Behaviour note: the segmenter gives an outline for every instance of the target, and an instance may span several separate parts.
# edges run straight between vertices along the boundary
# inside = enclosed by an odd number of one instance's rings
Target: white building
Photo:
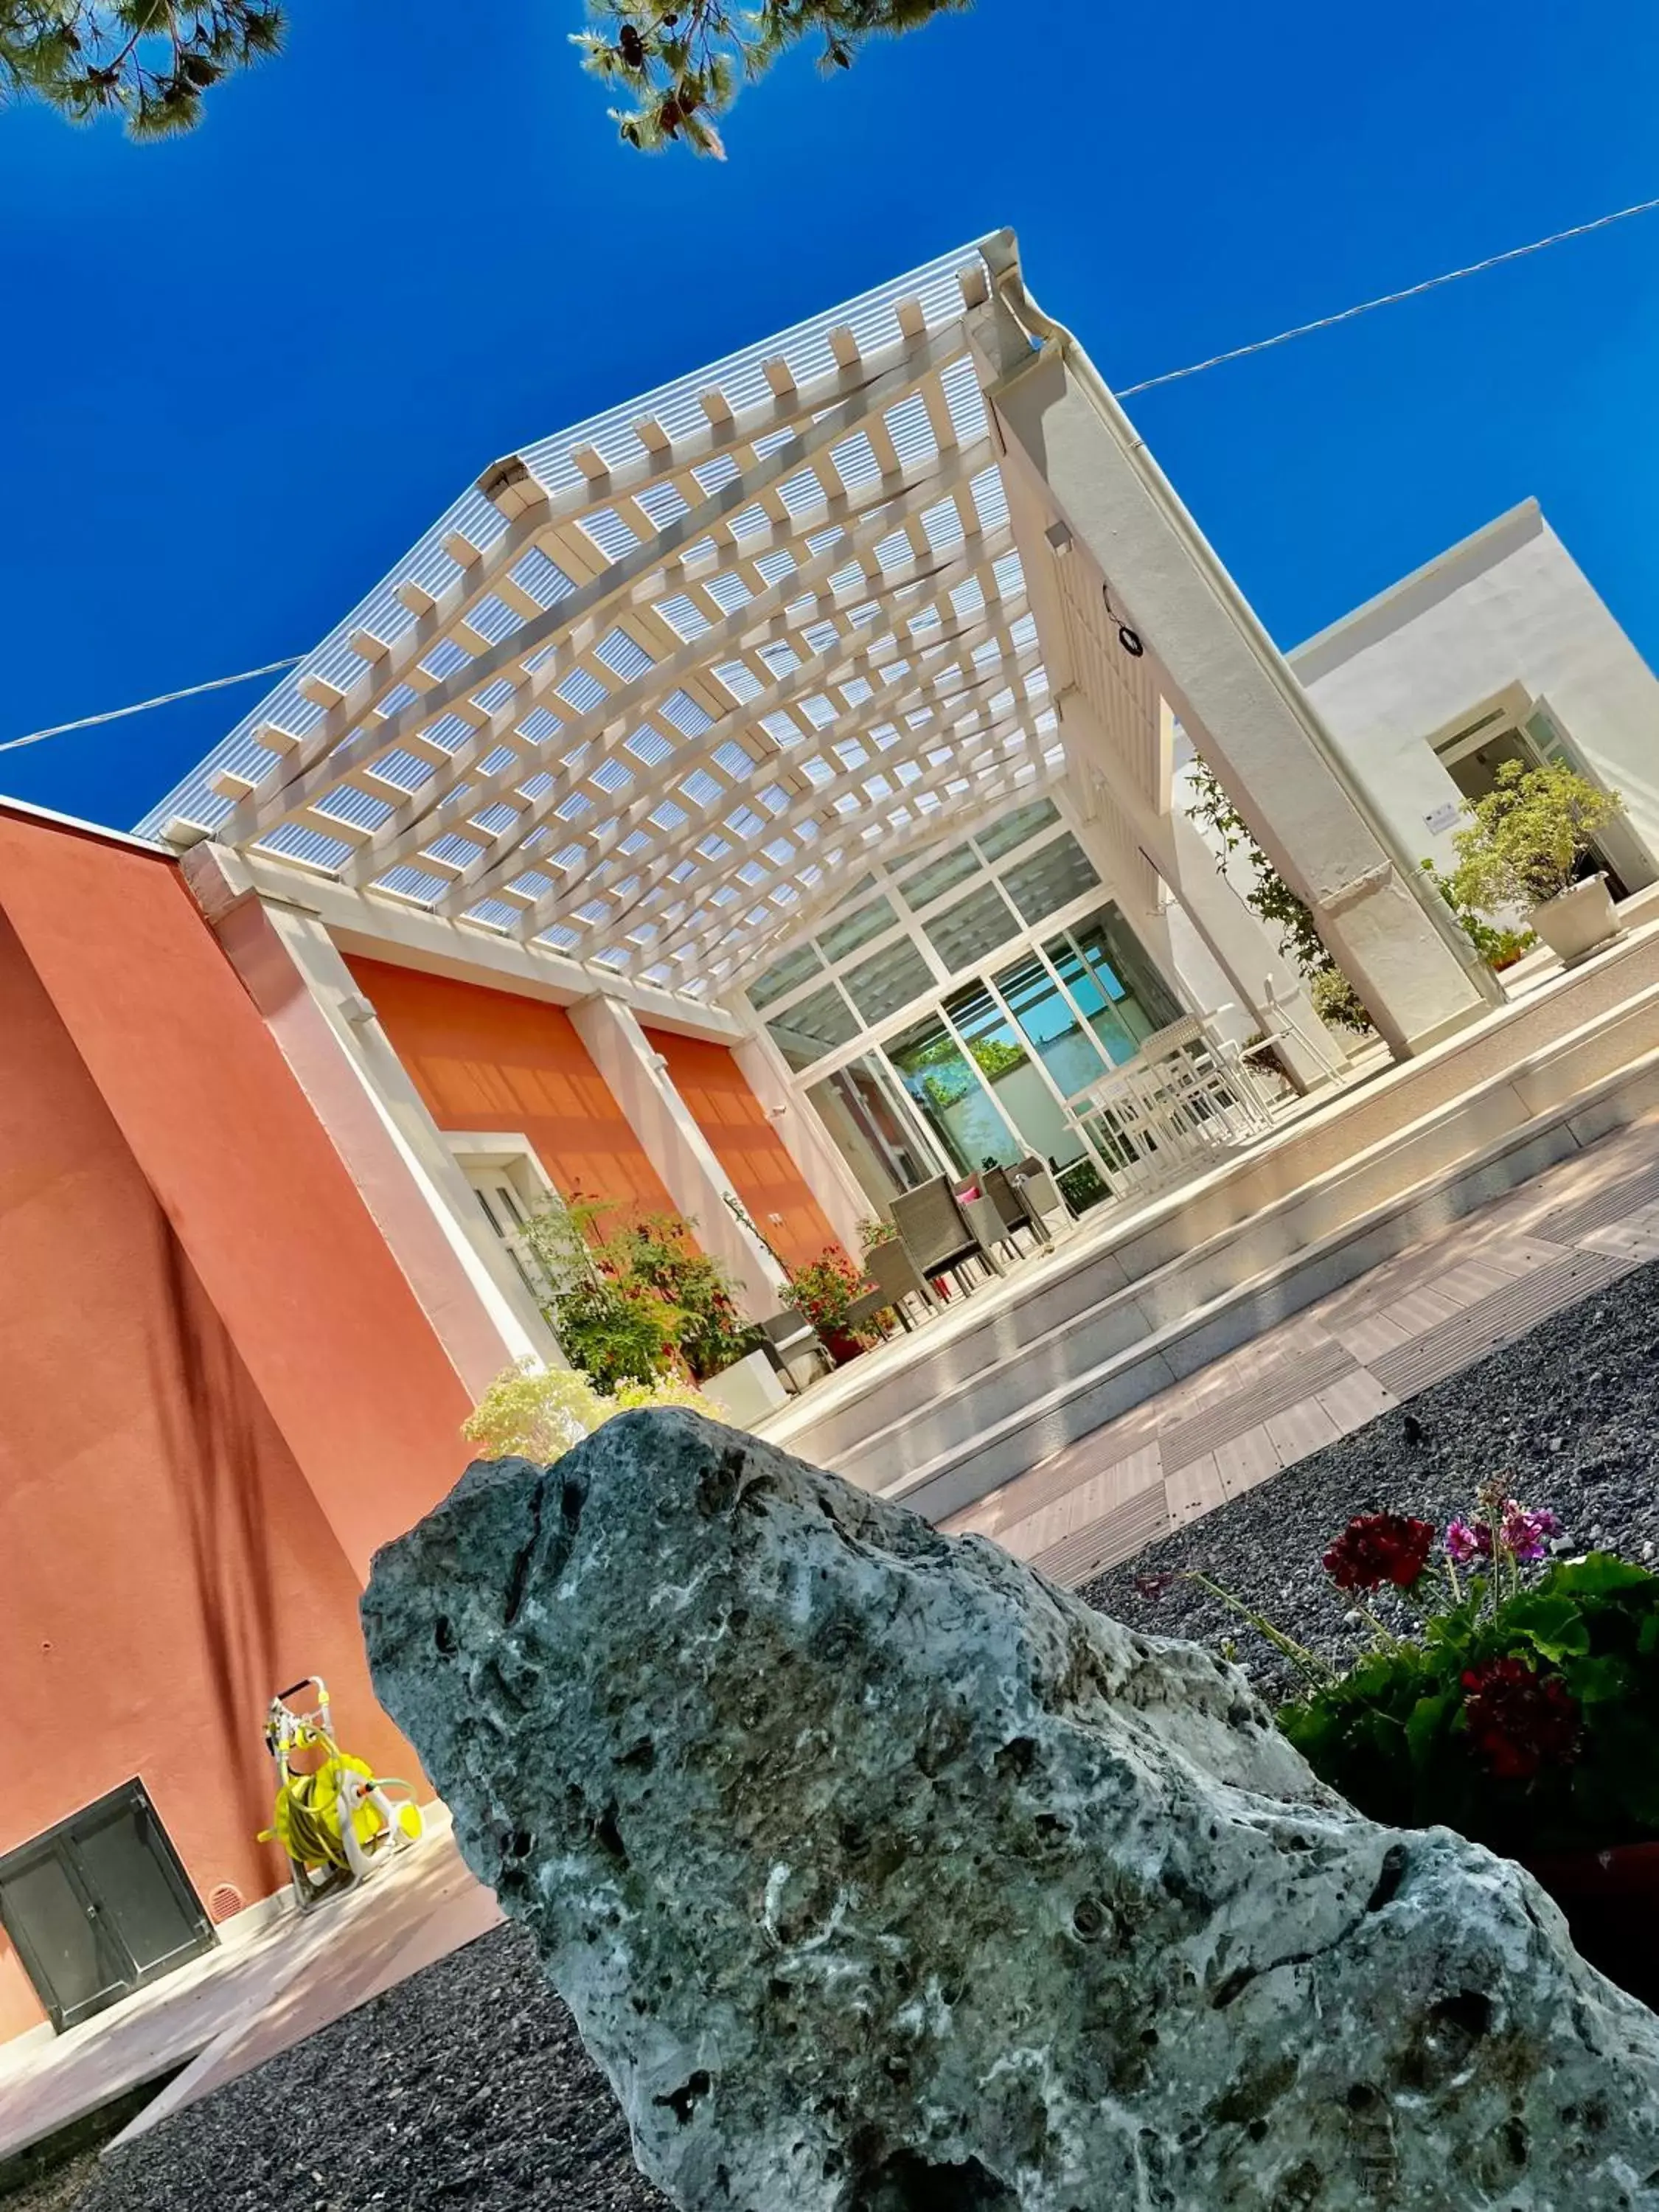
[[[1484,795],[1504,761],[1564,761],[1623,796],[1627,818],[1602,833],[1597,854],[1619,896],[1638,892],[1659,878],[1659,683],[1533,501],[1527,500],[1287,655],[1356,778],[1407,858],[1450,866],[1461,802]]]

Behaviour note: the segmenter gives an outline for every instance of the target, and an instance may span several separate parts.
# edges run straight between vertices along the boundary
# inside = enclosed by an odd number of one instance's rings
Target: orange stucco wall
[[[389,1771],[408,1772],[409,1753],[373,1702],[355,1622],[356,1577],[10,927],[0,920],[0,1013],[7,1079],[0,1087],[0,1355],[6,1377],[0,1420],[0,1853],[139,1774],[201,1894],[228,1881],[255,1898],[278,1885],[281,1863],[252,1839],[269,1817],[268,1764],[259,1739],[263,1709],[272,1692],[313,1669],[329,1678],[353,1741]],[[19,1963],[0,1941],[0,2038],[43,2017]]]
[[[376,1547],[429,1510],[458,1477],[466,1455],[458,1433],[470,1401],[346,1169],[170,859],[0,811],[0,904],[90,1075],[360,1578]]]
[[[672,1201],[563,1009],[482,986],[353,956],[348,963],[440,1129],[453,1132],[494,1131],[524,1134],[561,1195],[611,1199],[652,1211],[670,1210]]]
[[[793,1267],[818,1257],[828,1247],[841,1249],[834,1231],[726,1047],[664,1031],[646,1030],[651,1044],[667,1059],[669,1076],[757,1227],[786,1263]]]
[[[0,1853],[140,1775],[200,1893],[228,1881],[252,1898],[278,1886],[282,1863],[252,1839],[270,1813],[262,1715],[271,1692],[313,1670],[330,1678],[345,1735],[382,1769],[415,1778],[412,1755],[372,1701],[356,1621],[356,1596],[370,1550],[416,1520],[460,1473],[466,1396],[328,1140],[168,860],[0,810]],[[0,1941],[0,2038],[33,2023],[41,2013],[17,1960]]]

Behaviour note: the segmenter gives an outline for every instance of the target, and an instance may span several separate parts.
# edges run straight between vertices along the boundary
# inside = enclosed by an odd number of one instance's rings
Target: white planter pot
[[[699,1386],[704,1395],[720,1408],[735,1428],[751,1429],[768,1414],[787,1402],[787,1394],[766,1352],[758,1350]]]
[[[1565,892],[1532,909],[1528,918],[1529,925],[1569,969],[1621,933],[1615,910],[1604,876],[1599,873],[1576,884]]]

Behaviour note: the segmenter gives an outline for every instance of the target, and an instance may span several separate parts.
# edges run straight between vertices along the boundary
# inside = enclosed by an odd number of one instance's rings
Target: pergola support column
[[[571,1006],[568,1012],[579,1036],[678,1211],[692,1221],[703,1250],[729,1268],[754,1318],[777,1311],[783,1277],[769,1251],[732,1209],[737,1195],[719,1160],[670,1078],[662,1055],[655,1050],[631,1011],[617,1000],[599,994]]]
[[[502,1368],[522,1358],[554,1362],[560,1357],[553,1334],[483,1223],[464,1177],[319,916],[295,900],[283,900],[252,886],[239,854],[204,843],[187,854],[183,867],[190,889],[356,1185],[465,1386],[476,1399]]]
[[[849,1256],[858,1259],[860,1251],[860,1224],[872,1213],[872,1206],[807,1094],[805,1085],[793,1079],[770,1038],[760,1030],[732,1049],[733,1060],[774,1127],[777,1135]]]
[[[1079,539],[1108,580],[1111,611],[1152,658],[1160,687],[1269,860],[1310,908],[1322,939],[1361,995],[1391,1051],[1401,1059],[1425,1049],[1499,1001],[1498,988],[1432,890],[1392,844],[1340,761],[1334,741],[1296,679],[1079,347],[1030,305],[1012,263],[994,298],[972,317],[972,334],[1007,469],[1036,494],[1058,534],[1019,549],[1028,568]]]

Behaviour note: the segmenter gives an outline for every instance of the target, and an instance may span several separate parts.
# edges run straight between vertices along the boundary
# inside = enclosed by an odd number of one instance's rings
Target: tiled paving
[[[29,2037],[0,2049],[0,2158],[45,2138],[133,2089],[183,2066],[185,2070],[125,2130],[130,2136],[294,2043],[496,1924],[500,1908],[461,1863],[442,1808],[433,1808],[428,1838],[362,1888],[301,1918],[287,1914],[261,1927],[246,1941],[223,1943],[208,1955],[59,2037]]]
[[[1357,1428],[1659,1255],[1659,1116],[1649,1117],[1417,1244],[1289,1322],[1094,1432],[942,1524],[951,1532],[982,1532],[1072,1588]]]

